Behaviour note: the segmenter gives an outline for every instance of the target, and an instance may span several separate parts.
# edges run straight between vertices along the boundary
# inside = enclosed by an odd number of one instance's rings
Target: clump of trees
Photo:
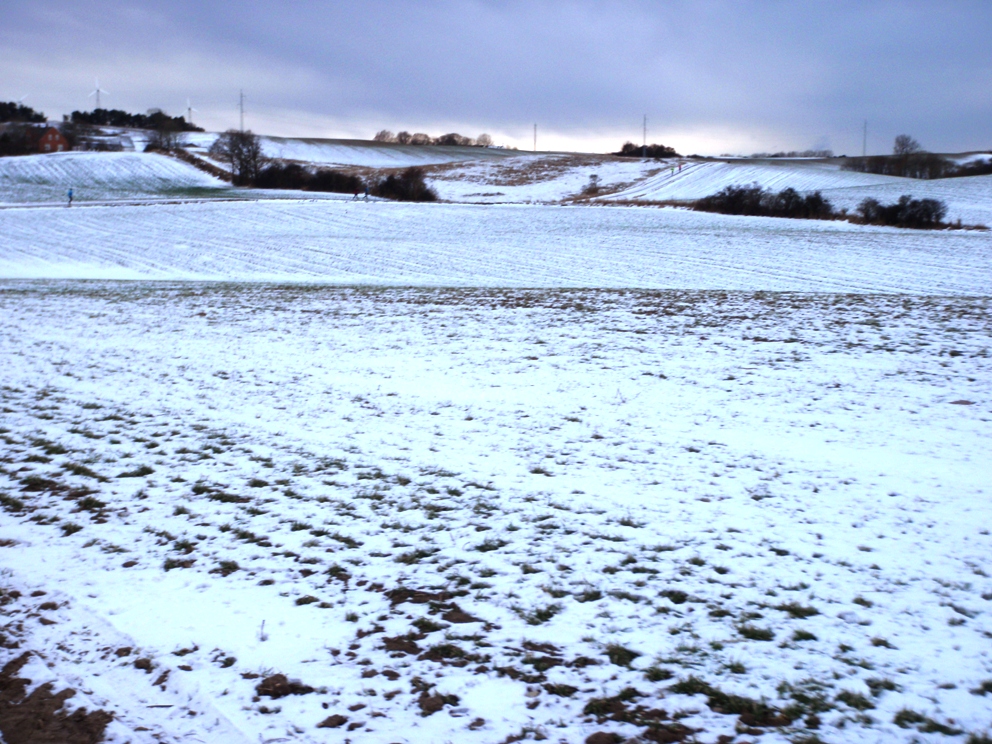
[[[679,157],[679,154],[671,147],[658,144],[653,144],[645,146],[639,146],[629,141],[625,142],[620,151],[612,154],[622,157],[626,157],[660,159],[675,157]]]
[[[847,158],[843,167],[846,170],[920,179],[935,179],[953,177],[961,175],[959,167],[947,158],[926,151],[917,140],[906,134],[902,134],[895,137],[892,155]]]
[[[374,195],[399,201],[416,202],[437,202],[438,196],[435,190],[426,184],[423,169],[411,166],[398,175],[391,174],[376,183],[372,189]]]
[[[488,147],[493,145],[492,136],[484,133],[475,138],[468,137],[455,133],[444,134],[438,137],[432,137],[425,133],[418,133],[412,134],[404,130],[396,134],[388,130],[381,130],[373,137],[373,141],[398,144],[427,146],[431,145],[438,146],[467,146]]]
[[[754,153],[749,157],[753,158],[833,158],[834,154],[832,150],[828,149],[810,149],[802,151],[781,151],[773,153]]]
[[[25,123],[43,123],[47,120],[43,112],[37,112],[31,108],[17,102],[0,102],[0,123],[12,122]]]
[[[831,204],[818,190],[804,195],[789,187],[777,193],[755,186],[730,186],[726,187],[717,193],[698,200],[693,204],[693,210],[735,215],[763,216],[804,219],[832,219],[835,214]]]
[[[70,117],[70,121],[77,124],[156,130],[164,130],[182,132],[201,132],[205,130],[188,122],[181,116],[172,117],[158,109],[152,109],[146,114],[132,114],[122,110],[113,109],[109,110],[100,108],[89,112],[73,111]]]
[[[298,190],[318,192],[349,193],[357,194],[365,189],[365,182],[357,176],[329,169],[310,170],[296,163],[284,164],[273,163],[263,167],[253,185],[259,188]]]
[[[242,186],[251,186],[255,184],[266,161],[262,153],[260,138],[249,130],[245,131],[229,129],[218,137],[212,145],[208,152],[211,157],[222,162],[229,163],[231,167],[232,184]]]
[[[950,226],[943,222],[947,212],[947,205],[942,201],[928,198],[915,199],[908,195],[902,195],[896,203],[885,205],[872,198],[864,199],[851,216],[845,210],[835,211],[829,201],[818,191],[803,194],[790,187],[776,193],[753,184],[752,186],[727,186],[719,192],[693,202],[692,210],[723,214],[823,220],[844,219],[857,223],[919,229],[934,229]]]
[[[908,195],[903,195],[894,204],[884,205],[874,198],[866,198],[856,207],[862,223],[869,224],[924,229],[931,229],[944,226],[943,220],[947,213],[947,205],[942,201],[928,198],[914,199]]]

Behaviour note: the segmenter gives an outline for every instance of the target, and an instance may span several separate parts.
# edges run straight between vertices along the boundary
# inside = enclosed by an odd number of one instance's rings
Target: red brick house
[[[39,153],[46,153],[68,151],[72,149],[69,142],[56,127],[32,127],[30,135],[30,145],[31,149]]]

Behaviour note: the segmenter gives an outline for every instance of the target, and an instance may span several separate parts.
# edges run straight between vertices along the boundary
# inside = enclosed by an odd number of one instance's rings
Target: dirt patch
[[[266,696],[275,699],[291,695],[299,695],[308,694],[314,692],[314,688],[303,684],[298,681],[290,681],[284,674],[277,674],[265,678],[262,682],[257,685],[256,691],[259,696]]]
[[[29,695],[25,695],[27,686],[31,684],[30,680],[16,676],[30,658],[29,651],[6,664],[0,674],[0,731],[6,744],[94,744],[103,741],[106,727],[113,719],[112,714],[102,710],[87,712],[85,708],[80,708],[71,713],[63,709],[64,702],[76,694],[74,689],[66,689],[53,694],[53,687],[49,682],[39,686]]]

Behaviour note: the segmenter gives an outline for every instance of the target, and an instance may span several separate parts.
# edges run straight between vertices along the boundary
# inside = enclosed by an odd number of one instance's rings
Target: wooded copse
[[[942,201],[928,198],[916,199],[904,194],[896,203],[885,205],[872,198],[865,198],[851,215],[845,210],[836,211],[831,203],[818,191],[802,194],[791,188],[776,192],[755,186],[728,186],[715,194],[695,201],[690,207],[696,211],[712,212],[731,215],[764,216],[786,218],[827,220],[842,219],[857,223],[919,229],[934,229],[951,226],[943,222],[947,214],[947,205]]]
[[[463,146],[490,147],[493,143],[492,137],[484,133],[473,139],[456,133],[450,133],[435,137],[422,133],[411,134],[405,130],[395,134],[389,130],[381,130],[373,137],[372,141],[407,145],[430,146]]]

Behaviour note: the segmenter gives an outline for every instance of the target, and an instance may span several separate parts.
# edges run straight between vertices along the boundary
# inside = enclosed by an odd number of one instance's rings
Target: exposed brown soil
[[[113,719],[112,714],[102,710],[87,712],[85,708],[79,708],[71,713],[63,709],[64,702],[76,694],[74,689],[67,689],[54,693],[51,683],[46,683],[33,690],[30,695],[25,695],[30,680],[16,676],[30,658],[30,652],[26,652],[20,656],[8,662],[0,673],[0,731],[6,744],[96,744],[103,741],[106,727]]]
[[[314,688],[303,684],[298,681],[290,681],[284,674],[276,674],[265,678],[261,683],[256,686],[256,691],[259,696],[266,696],[275,699],[291,695],[299,695],[308,694],[314,692]]]

